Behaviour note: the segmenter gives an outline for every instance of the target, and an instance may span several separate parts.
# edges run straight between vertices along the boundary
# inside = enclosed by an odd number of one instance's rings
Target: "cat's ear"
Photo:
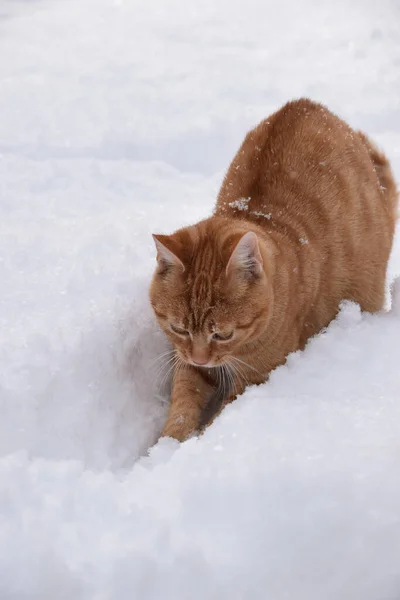
[[[240,274],[257,277],[262,273],[263,267],[263,260],[260,252],[258,238],[256,234],[250,231],[242,236],[234,249],[229,260],[226,270],[226,274],[229,275],[233,272]]]
[[[155,243],[157,251],[157,259],[160,269],[163,270],[167,267],[171,266],[175,266],[179,268],[183,272],[185,271],[185,267],[183,263],[177,254],[176,242],[173,240],[172,236],[162,235],[157,235],[153,234],[153,239]]]

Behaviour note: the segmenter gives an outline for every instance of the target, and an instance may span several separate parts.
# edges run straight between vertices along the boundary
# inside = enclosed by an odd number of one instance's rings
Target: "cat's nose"
[[[190,354],[191,354],[191,359],[194,364],[198,366],[205,366],[209,361],[210,356],[209,355],[209,350],[207,345],[201,337],[202,336],[197,336],[193,338],[193,343]]]

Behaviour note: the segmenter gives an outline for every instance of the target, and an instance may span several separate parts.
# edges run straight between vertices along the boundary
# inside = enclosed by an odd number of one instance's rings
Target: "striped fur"
[[[171,234],[155,236],[159,263],[150,288],[150,299],[158,320],[174,348],[174,376],[170,411],[163,433],[183,441],[248,385],[265,381],[272,369],[283,363],[290,352],[303,348],[308,339],[327,326],[337,313],[341,301],[348,299],[359,303],[363,310],[374,312],[381,309],[384,301],[386,268],[393,240],[398,200],[396,187],[388,161],[362,133],[356,132],[321,105],[304,99],[289,103],[249,133],[233,160],[222,184],[213,217]]]

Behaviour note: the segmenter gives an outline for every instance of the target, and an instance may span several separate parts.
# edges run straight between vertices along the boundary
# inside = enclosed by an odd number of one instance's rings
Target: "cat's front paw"
[[[168,419],[161,434],[161,437],[169,437],[177,440],[181,443],[196,433],[196,427],[187,422],[183,417],[180,416],[173,419]]]
[[[189,436],[191,434],[188,434],[180,429],[177,428],[165,427],[161,434],[161,438],[171,438],[181,442],[185,441]]]

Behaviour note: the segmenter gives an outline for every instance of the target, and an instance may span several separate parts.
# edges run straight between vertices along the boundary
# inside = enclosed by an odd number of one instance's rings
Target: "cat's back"
[[[328,221],[340,221],[351,213],[372,212],[381,212],[384,220],[393,217],[393,210],[388,208],[388,203],[383,196],[373,154],[375,150],[366,137],[354,131],[343,121],[322,105],[307,99],[301,99],[288,103],[249,132],[230,166],[223,183],[217,201],[216,214],[254,219],[266,225],[263,215],[276,222],[281,217],[303,220],[308,218],[312,226],[313,215],[319,214],[321,218],[316,225],[321,225],[322,216],[326,227]]]
[[[265,192],[269,192],[268,204],[272,205],[281,200],[280,196],[289,197],[290,188],[297,186],[297,191],[303,193],[307,184],[318,175],[325,179],[330,175],[344,149],[347,155],[350,150],[353,133],[348,126],[334,115],[325,107],[307,99],[301,99],[289,102],[258,125],[246,135],[242,144],[227,172],[218,197],[218,208],[231,212],[229,208],[242,209],[239,205],[229,205],[242,198],[249,202],[253,200],[251,208],[255,208],[255,204]],[[330,159],[329,166],[326,158]]]
[[[374,310],[382,304],[386,266],[393,240],[397,208],[397,191],[389,163],[364,134],[354,131],[343,121],[323,106],[305,98],[288,103],[248,133],[227,172],[217,200],[215,215],[254,223],[277,243],[281,256],[291,256],[301,268],[305,282],[305,289],[313,290],[310,297],[316,302],[316,293],[321,306],[330,306],[324,317],[315,319],[315,331],[332,317],[339,301],[346,298],[358,301],[365,309]]]

